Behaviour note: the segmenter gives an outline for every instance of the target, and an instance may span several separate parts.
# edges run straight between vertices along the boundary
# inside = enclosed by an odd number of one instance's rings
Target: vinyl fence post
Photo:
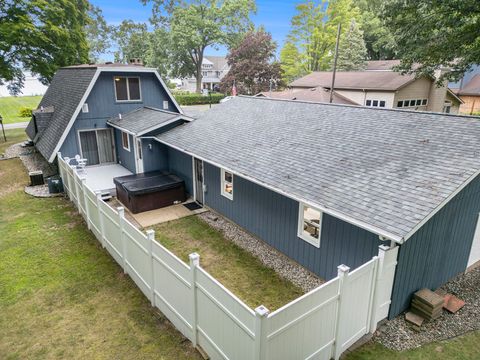
[[[350,268],[347,266],[342,264],[337,267],[338,271],[339,285],[339,295],[337,307],[336,322],[335,332],[334,353],[334,359],[337,360],[339,359],[342,352],[342,342],[343,336],[342,332],[344,324],[343,322],[342,315],[344,312],[342,304],[345,304],[342,300],[344,289],[347,283],[348,275]]]
[[[255,309],[255,355],[254,360],[265,360],[267,355],[267,345],[266,322],[268,318],[269,310],[265,306],[261,305]]]
[[[119,221],[120,237],[122,249],[122,264],[125,275],[126,274],[128,273],[127,266],[127,253],[126,238],[124,234],[124,208],[122,207],[117,207],[118,217],[119,215]]]
[[[199,266],[200,256],[196,253],[190,253],[189,256],[190,272],[191,276],[190,277],[191,287],[192,309],[192,324],[191,322],[192,330],[192,337],[191,341],[192,341],[194,347],[196,347],[198,343],[197,332],[197,318],[198,320],[197,311],[197,296],[196,275],[197,267]]]
[[[390,248],[385,245],[380,245],[379,248],[377,264],[377,270],[374,285],[374,291],[372,303],[372,307],[370,319],[369,333],[374,333],[377,328],[377,316],[379,304],[379,298],[381,294],[382,288],[383,273],[385,257],[386,251]]]
[[[150,229],[146,231],[148,242],[149,240],[149,245],[150,267],[150,276],[151,280],[150,287],[150,298],[152,307],[155,307],[155,285],[154,266],[153,247],[153,243],[155,240],[155,231],[152,229]]]
[[[73,175],[72,177],[75,189],[76,199],[74,202],[77,208],[79,213],[81,214],[80,198],[78,184],[76,180],[76,177],[78,177],[78,175],[76,171],[76,165],[72,166],[73,171]]]
[[[102,195],[101,191],[97,191],[95,192],[96,198],[96,205],[98,213],[99,220],[100,226],[100,241],[102,245],[103,248],[105,248],[105,233],[104,222],[103,213],[101,209],[100,204],[102,201],[101,197]]]
[[[91,224],[90,213],[88,205],[88,200],[86,184],[86,177],[83,177],[81,178],[82,186],[83,197],[84,199],[85,212],[87,219],[87,227],[90,231],[91,229]]]

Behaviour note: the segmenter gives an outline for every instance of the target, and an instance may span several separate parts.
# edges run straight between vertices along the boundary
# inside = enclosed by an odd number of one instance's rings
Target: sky
[[[291,0],[257,0],[257,13],[252,16],[252,20],[256,26],[263,25],[267,31],[271,33],[274,40],[277,42],[279,49],[282,47],[290,28],[290,20],[294,13],[295,4],[299,1]],[[124,20],[130,19],[136,22],[147,22],[151,14],[151,6],[145,6],[138,0],[89,0],[95,5],[100,7],[107,22],[111,25],[118,25]],[[218,49],[210,48],[206,50],[206,55],[226,55],[226,50],[223,46]],[[110,56],[106,56],[107,60],[111,60]]]

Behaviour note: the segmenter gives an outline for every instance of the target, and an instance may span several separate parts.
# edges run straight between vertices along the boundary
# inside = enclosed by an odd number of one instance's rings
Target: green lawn
[[[480,359],[480,331],[475,331],[450,340],[432,343],[413,350],[402,352],[396,352],[388,349],[377,343],[369,343],[349,355],[345,356],[344,360],[375,360],[379,359],[398,360],[429,360],[433,359],[438,360],[476,360]]]
[[[0,97],[0,115],[2,115],[5,124],[21,122],[29,121],[31,118],[20,117],[19,112],[21,107],[25,107],[33,109],[36,109],[41,100],[42,96],[23,96],[15,97],[12,96],[8,97]]]
[[[7,139],[6,143],[0,129],[0,155],[4,153],[5,149],[12,145],[26,140],[27,138],[25,131],[25,129],[8,129],[10,130],[5,130],[5,134]]]
[[[181,219],[161,224],[154,227],[158,241],[187,263],[189,253],[196,252],[200,254],[200,265],[249,306],[254,308],[262,304],[272,311],[288,303],[303,294],[302,290],[291,283],[283,279],[271,269],[267,268],[256,258],[230,241],[224,238],[222,234],[195,216],[190,216]]]
[[[24,194],[23,187],[27,182],[26,173],[19,159],[0,161],[0,359],[201,359],[189,341],[185,340],[163,316],[154,312],[148,301],[110,256],[98,244],[70,203],[62,198],[36,199]]]

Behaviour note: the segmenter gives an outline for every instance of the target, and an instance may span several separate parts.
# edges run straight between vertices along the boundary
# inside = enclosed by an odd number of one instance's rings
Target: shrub
[[[226,96],[220,93],[213,93],[209,96],[203,96],[202,94],[192,93],[187,94],[181,93],[175,93],[174,96],[177,102],[181,105],[193,105],[208,104],[210,103],[215,104],[220,103],[218,102]]]
[[[21,107],[19,111],[19,116],[22,117],[31,117],[32,115],[33,109],[26,107]]]

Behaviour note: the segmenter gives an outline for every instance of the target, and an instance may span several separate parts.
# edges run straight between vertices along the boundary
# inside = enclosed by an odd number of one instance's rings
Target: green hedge
[[[187,94],[174,94],[176,101],[181,105],[193,105],[208,104],[210,103],[215,104],[220,103],[218,102],[226,96],[220,93],[213,93],[209,96],[203,96],[202,94],[192,93]]]
[[[26,107],[21,107],[19,111],[19,116],[22,117],[32,117],[32,113],[33,109]]]

